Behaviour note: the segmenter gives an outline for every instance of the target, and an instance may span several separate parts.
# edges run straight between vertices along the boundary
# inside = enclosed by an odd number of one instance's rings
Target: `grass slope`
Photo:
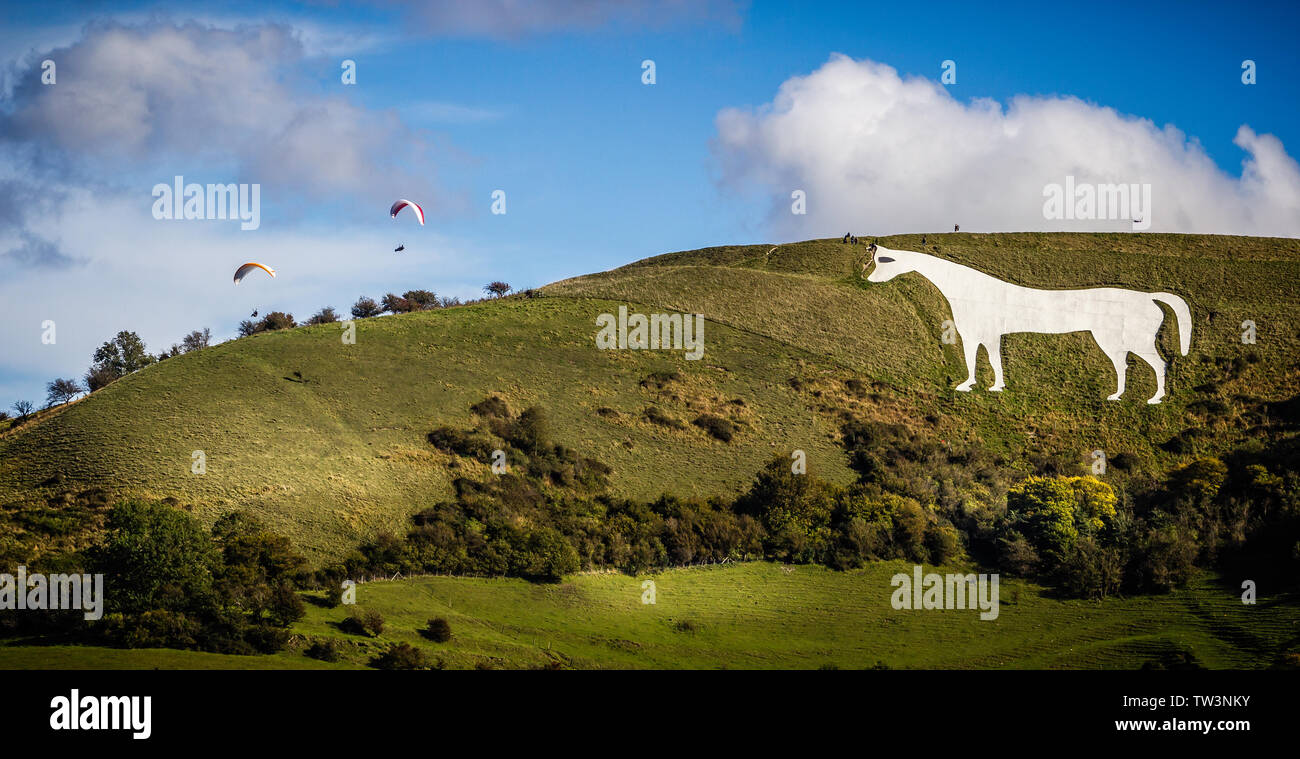
[[[671,570],[645,579],[615,574],[583,574],[556,585],[535,585],[520,580],[431,577],[359,585],[356,607],[378,609],[386,619],[386,631],[376,640],[342,633],[337,626],[350,607],[327,609],[309,604],[309,615],[295,626],[296,650],[271,656],[244,657],[161,650],[118,651],[98,648],[0,646],[0,668],[264,668],[359,667],[392,642],[404,641],[420,647],[447,667],[702,668],[863,668],[882,663],[894,668],[1138,668],[1145,662],[1188,651],[1205,667],[1245,669],[1268,667],[1300,634],[1300,605],[1265,592],[1254,607],[1241,604],[1238,590],[1208,574],[1170,595],[1099,602],[1051,599],[1035,584],[1010,581],[1002,584],[1000,614],[997,620],[980,621],[975,611],[895,611],[890,605],[891,575],[912,570],[905,562],[883,562],[858,571],[838,572],[815,566],[786,567],[762,563]],[[329,666],[296,653],[322,637],[339,640],[344,660]],[[449,620],[454,638],[446,644],[435,644],[418,635],[428,619],[439,615]],[[656,582],[656,604],[641,604],[643,580]]]
[[[813,472],[841,482],[852,477],[835,440],[843,412],[933,429],[943,439],[975,442],[1015,462],[1051,450],[1084,463],[1097,447],[1163,472],[1196,454],[1215,452],[1249,435],[1260,404],[1293,399],[1300,384],[1300,304],[1292,284],[1300,278],[1300,240],[1142,234],[930,234],[926,250],[1024,285],[1052,288],[1109,285],[1180,293],[1193,307],[1192,354],[1172,360],[1169,399],[1157,407],[1143,403],[1155,385],[1151,371],[1133,360],[1126,400],[1106,403],[1115,378],[1109,364],[1087,335],[1012,335],[1005,340],[1006,393],[952,391],[963,374],[958,347],[939,340],[947,309],[934,287],[913,275],[875,286],[857,276],[865,247],[820,240],[777,246],[740,246],[670,254],[542,288],[542,296],[359,321],[356,345],[342,345],[338,324],[257,335],[165,361],[0,436],[0,503],[12,513],[59,491],[99,485],[118,493],[175,498],[209,520],[235,507],[250,508],[316,558],[338,554],[380,529],[403,530],[407,514],[450,495],[448,462],[423,440],[429,429],[469,423],[468,405],[496,392],[515,409],[542,403],[552,414],[557,441],[613,465],[613,491],[626,496],[707,495],[741,490],[764,461],[797,448],[807,451]],[[685,362],[680,352],[596,351],[594,319],[624,302],[635,311],[691,311],[708,318],[704,360]],[[722,444],[688,423],[682,431],[653,425],[641,415],[652,404],[687,423],[700,411],[717,411],[743,424],[736,441]],[[1176,454],[1160,446],[1189,428],[1203,431]],[[661,388],[641,382],[652,372],[681,372],[684,378]],[[880,238],[890,248],[921,249],[919,235]],[[207,475],[190,474],[191,451],[206,452]],[[1241,344],[1241,322],[1258,324],[1258,345]],[[1168,327],[1162,335],[1166,356],[1175,357],[1176,337]],[[865,381],[868,392],[846,393],[846,381]],[[986,361],[981,357],[982,388],[992,381]]]
[[[551,414],[556,439],[612,466],[616,492],[646,499],[664,491],[701,496],[740,490],[771,456],[797,448],[807,451],[812,468],[834,480],[851,478],[832,433],[791,388],[776,380],[795,372],[798,351],[723,326],[707,330],[707,357],[686,362],[679,353],[594,350],[595,315],[617,310],[617,304],[589,299],[511,299],[496,303],[360,321],[355,345],[343,345],[339,324],[256,335],[164,361],[132,375],[0,441],[0,501],[13,507],[38,495],[72,487],[99,485],[120,493],[176,498],[209,521],[234,508],[249,508],[315,558],[343,552],[379,529],[404,531],[407,515],[452,495],[447,459],[424,440],[429,430],[470,424],[469,405],[497,393],[516,410],[539,403]],[[699,410],[716,407],[745,424],[731,444],[721,443],[688,423]],[[642,409],[654,404],[687,423],[680,431],[643,420]],[[659,371],[678,371],[683,377],[662,390],[641,381]],[[206,475],[191,474],[191,454],[198,449],[206,454]],[[599,416],[600,408],[614,409],[618,416]]]

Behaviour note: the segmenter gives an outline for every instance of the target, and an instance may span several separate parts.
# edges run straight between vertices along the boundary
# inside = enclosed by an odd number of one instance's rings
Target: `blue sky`
[[[422,287],[467,298],[493,278],[526,288],[677,249],[837,235],[942,230],[955,220],[972,232],[1058,228],[1041,217],[1039,188],[1066,175],[1155,184],[1157,231],[1300,235],[1300,186],[1292,156],[1299,141],[1295,3],[1192,7],[1182,2],[1076,8],[1058,4],[880,3],[538,3],[522,22],[503,0],[466,5],[231,3],[217,14],[203,5],[148,3],[6,5],[0,40],[0,182],[9,177],[10,206],[33,191],[64,199],[48,215],[0,209],[1,288],[0,406],[21,397],[40,402],[47,379],[82,375],[94,347],[120,329],[135,329],[156,352],[201,325],[229,338],[250,307],[287,310],[302,318],[325,304],[344,311],[357,296]],[[262,183],[262,229],[246,233],[214,221],[172,225],[147,218],[150,186],[178,174],[198,182]],[[268,255],[282,272],[273,289],[230,291],[229,263]],[[118,86],[146,104],[138,121],[101,127],[125,110],[93,101]],[[424,201],[429,223],[423,230],[387,218],[387,204],[398,196]],[[182,88],[226,65],[231,50],[241,57],[228,82],[191,93]],[[323,124],[302,155],[282,161],[295,124]],[[97,64],[148,51],[143,66],[172,66],[174,77]],[[53,88],[37,84],[40,60],[67,60]],[[183,36],[198,55],[171,59],[174,30],[196,20]],[[133,45],[113,46],[102,29],[109,20],[136,35]],[[42,345],[38,325],[47,316],[59,322],[59,344]],[[265,44],[249,42],[248,30],[269,24],[283,32]],[[789,214],[791,189],[808,192],[809,214]],[[340,84],[341,60],[357,61],[357,85]],[[942,60],[956,61],[957,83],[938,85]],[[506,191],[507,214],[490,214],[491,192]],[[656,61],[656,84],[641,84],[643,58]],[[1257,84],[1241,83],[1246,58],[1257,62]],[[210,116],[175,103],[219,101]],[[233,42],[210,32],[243,29]],[[390,253],[397,241],[409,247],[404,259]],[[141,288],[164,295],[141,304]],[[138,136],[134,152],[117,146]]]

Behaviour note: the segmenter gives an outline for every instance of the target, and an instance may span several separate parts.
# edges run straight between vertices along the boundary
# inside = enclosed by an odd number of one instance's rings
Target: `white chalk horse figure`
[[[955,328],[961,338],[969,377],[955,389],[968,392],[976,380],[976,362],[979,345],[985,345],[994,374],[994,383],[988,390],[997,392],[1005,388],[1000,352],[1001,338],[1006,334],[1026,332],[1055,334],[1088,331],[1117,370],[1118,388],[1107,400],[1119,400],[1125,391],[1128,352],[1134,353],[1154,369],[1158,388],[1148,403],[1157,404],[1165,395],[1166,365],[1156,348],[1156,337],[1165,315],[1156,302],[1167,304],[1176,316],[1181,354],[1186,356],[1190,348],[1191,322],[1189,307],[1180,296],[1164,292],[1148,293],[1118,288],[1097,288],[1062,290],[1041,290],[1014,285],[969,267],[919,252],[887,249],[874,243],[868,249],[876,265],[867,279],[872,282],[885,282],[903,273],[917,272],[937,287],[950,304]]]

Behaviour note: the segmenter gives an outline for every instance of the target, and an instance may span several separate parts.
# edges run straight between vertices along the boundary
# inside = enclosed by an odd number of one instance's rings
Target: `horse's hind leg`
[[[1141,351],[1134,351],[1140,358],[1150,365],[1155,372],[1157,383],[1157,389],[1155,395],[1146,402],[1150,404],[1158,404],[1165,395],[1165,385],[1166,365],[1156,349],[1153,341],[1150,346]]]
[[[1127,356],[1128,351],[1124,349],[1106,350],[1106,354],[1111,361],[1117,374],[1117,388],[1116,392],[1107,397],[1107,400],[1120,400],[1125,391],[1126,385]]]
[[[994,384],[988,389],[992,392],[999,392],[1003,390],[1005,386],[1004,382],[1002,364],[1000,352],[1001,337],[1000,336],[992,341],[983,343],[985,345],[994,374]]]

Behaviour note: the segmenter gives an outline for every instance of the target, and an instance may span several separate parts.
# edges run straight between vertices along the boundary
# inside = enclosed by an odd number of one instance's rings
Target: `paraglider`
[[[400,199],[394,202],[390,209],[390,216],[395,219],[403,208],[411,207],[420,225],[424,226],[424,213],[421,207],[417,204],[411,201],[404,199]]]
[[[255,269],[261,269],[274,278],[276,274],[274,270],[260,263],[250,262],[242,265],[236,270],[233,280],[235,285],[240,284],[243,279],[251,272]]]
[[[399,244],[399,246],[393,250],[395,251],[393,252],[400,252],[404,251],[405,247],[404,244]]]
[[[252,313],[250,317],[251,318],[256,318],[258,315],[258,310],[255,309]]]

